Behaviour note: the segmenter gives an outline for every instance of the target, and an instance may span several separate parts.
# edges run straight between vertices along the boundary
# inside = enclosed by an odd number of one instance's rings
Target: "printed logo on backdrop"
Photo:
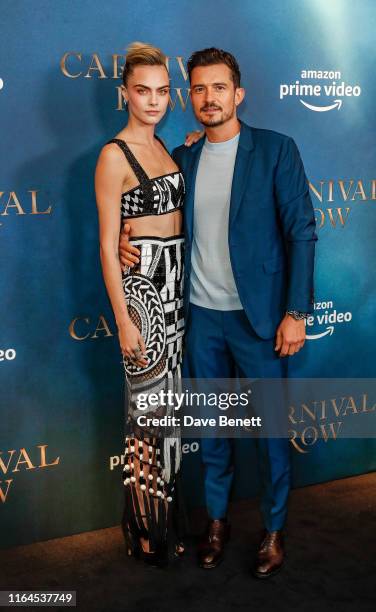
[[[41,194],[40,190],[30,189],[22,192],[10,191],[0,191],[0,226],[3,225],[7,218],[11,218],[23,216],[51,214],[52,206],[48,203],[46,203],[46,198]],[[4,86],[4,81],[0,77],[0,92]]]
[[[334,307],[333,301],[324,301],[314,303],[314,314],[308,316],[306,320],[306,336],[307,340],[319,340],[323,338],[332,336],[335,331],[351,322],[352,320],[352,313],[349,311],[340,311],[335,308]]]
[[[308,453],[318,440],[322,440],[326,443],[337,440],[344,426],[346,419],[356,415],[356,420],[367,413],[376,412],[376,403],[370,398],[367,392],[350,395],[344,394],[339,396],[304,402],[296,405],[290,405],[288,417],[289,423],[289,435],[290,441],[295,450],[304,454]]]
[[[291,83],[281,83],[279,87],[279,96],[281,101],[290,98],[298,99],[301,104],[310,111],[317,112],[326,112],[339,110],[346,99],[354,97],[358,98],[362,92],[361,87],[357,84],[351,84],[343,80],[341,71],[335,70],[302,70],[299,79]],[[304,98],[310,98],[309,102]]]
[[[372,202],[376,201],[376,179],[365,180],[365,179],[348,178],[335,180],[333,179],[308,182],[313,202],[316,219],[317,230],[329,224],[330,228],[343,228],[347,225],[352,208],[352,204],[361,205],[365,202]]]
[[[0,191],[0,227],[6,219],[23,216],[40,215],[50,215],[52,210],[52,205],[46,202],[46,197],[38,190],[31,189],[21,193],[14,191]]]
[[[48,444],[36,446],[27,450],[26,448],[7,450],[9,451],[0,451],[0,502],[6,503],[14,486],[15,475],[23,471],[28,472],[31,470],[35,470],[53,467],[60,463],[60,456],[53,459],[47,457],[47,453]]]
[[[125,111],[124,101],[121,92],[121,86],[122,72],[125,62],[125,54],[115,54],[101,56],[97,52],[89,55],[80,52],[68,51],[60,58],[60,69],[64,77],[72,79],[112,79],[120,82],[115,84],[114,100],[115,104],[114,108],[118,111]],[[190,92],[188,75],[182,56],[176,56],[172,57],[167,57],[167,67],[169,71],[171,84],[169,104],[171,112],[179,109],[185,111],[189,101],[189,92]]]
[[[16,350],[13,348],[0,348],[0,362],[13,361],[16,357]]]
[[[99,339],[105,337],[112,337],[116,334],[110,330],[110,325],[102,313],[99,317],[94,319],[87,316],[83,316],[75,317],[69,324],[68,330],[70,335],[73,340],[80,341],[91,339]]]

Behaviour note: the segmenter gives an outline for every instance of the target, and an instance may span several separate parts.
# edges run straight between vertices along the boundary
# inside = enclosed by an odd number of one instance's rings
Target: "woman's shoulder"
[[[124,154],[121,148],[121,141],[122,139],[117,136],[112,139],[106,142],[102,147],[99,154],[99,158],[104,161],[111,163],[111,162],[116,163],[124,163],[124,158],[125,160]]]
[[[100,150],[97,162],[97,170],[115,177],[120,175],[124,181],[130,174],[131,167],[120,146],[112,139],[105,143]]]

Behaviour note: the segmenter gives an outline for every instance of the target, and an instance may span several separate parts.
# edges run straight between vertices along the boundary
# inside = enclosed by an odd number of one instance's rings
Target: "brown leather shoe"
[[[230,535],[230,526],[225,519],[213,519],[208,522],[207,529],[199,545],[198,552],[198,558],[200,567],[207,569],[216,567],[223,559],[225,545],[229,539]]]
[[[258,551],[255,565],[254,574],[256,577],[261,579],[270,577],[274,575],[281,569],[285,557],[282,532],[278,531],[268,532],[266,531]]]

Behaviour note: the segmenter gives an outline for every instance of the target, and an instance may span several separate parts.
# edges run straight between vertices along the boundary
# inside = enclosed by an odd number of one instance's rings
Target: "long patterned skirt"
[[[181,393],[181,369],[184,326],[183,303],[184,263],[184,238],[180,235],[166,238],[140,237],[129,239],[140,251],[140,262],[123,273],[122,280],[129,314],[133,322],[139,329],[146,345],[147,367],[139,367],[127,358],[123,358],[126,380],[126,429],[123,479],[125,487],[125,502],[122,526],[125,534],[148,542],[149,551],[159,555],[168,554],[182,537],[184,531],[185,517],[181,496],[180,476],[181,450],[181,441],[179,429],[171,418],[178,415],[172,402],[166,400],[168,392]]]

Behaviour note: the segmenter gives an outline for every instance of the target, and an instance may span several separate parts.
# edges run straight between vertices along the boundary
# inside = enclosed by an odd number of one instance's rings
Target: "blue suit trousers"
[[[273,378],[284,378],[287,373],[287,358],[280,358],[274,350],[274,339],[261,339],[254,331],[244,311],[245,310],[222,311],[205,308],[191,303],[186,327],[183,376],[187,378]],[[262,487],[261,496],[261,511],[265,527],[269,531],[280,530],[285,523],[290,485],[290,446],[287,438],[261,438],[257,440],[258,450],[258,460]],[[225,438],[201,438],[201,454],[205,472],[204,481],[207,510],[210,518],[218,519],[226,516],[234,471],[232,460],[232,440]]]

